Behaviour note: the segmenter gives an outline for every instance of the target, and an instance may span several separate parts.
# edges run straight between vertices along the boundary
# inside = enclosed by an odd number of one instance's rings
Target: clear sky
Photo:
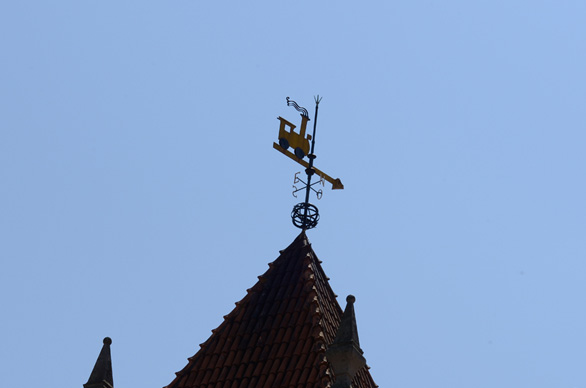
[[[299,231],[290,222],[293,174],[301,169],[273,149],[280,115],[297,124],[300,115],[284,103],[287,95],[314,114],[313,95],[321,95],[315,165],[345,183],[345,191],[327,191],[318,203],[322,221],[308,235],[342,305],[347,294],[354,293],[362,347],[374,379],[383,388],[586,388],[586,314],[584,310],[586,275],[586,133],[586,2],[580,1],[278,1],[60,1],[5,1],[0,8],[0,278],[1,320],[0,368],[3,387],[81,387],[88,378],[105,336],[111,336],[116,388],[166,386],[228,313]]]

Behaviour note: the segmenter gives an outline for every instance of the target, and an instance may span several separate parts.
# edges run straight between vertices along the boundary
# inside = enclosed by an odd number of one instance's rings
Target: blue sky
[[[327,191],[318,205],[322,221],[308,235],[342,304],[347,294],[355,294],[361,344],[375,381],[382,387],[586,388],[583,364],[586,354],[584,299],[586,239],[585,183],[586,3],[579,1],[419,1],[326,2],[70,1],[11,1],[0,7],[0,261],[0,295],[2,308],[0,361],[4,386],[80,386],[87,381],[105,335],[113,338],[114,381],[117,387],[161,387],[168,384],[262,272],[297,235],[288,215],[296,201],[290,194],[297,165],[272,149],[278,130],[277,115],[298,123],[298,113],[284,103],[287,95],[313,113],[313,95],[323,95],[318,122],[316,166],[345,183],[345,191]]]

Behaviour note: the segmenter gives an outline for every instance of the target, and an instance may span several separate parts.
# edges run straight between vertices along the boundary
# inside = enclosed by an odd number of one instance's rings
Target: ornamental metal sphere
[[[310,229],[314,228],[317,224],[319,220],[319,213],[317,207],[309,203],[300,203],[295,205],[292,211],[291,215],[293,224],[297,227],[301,229]]]

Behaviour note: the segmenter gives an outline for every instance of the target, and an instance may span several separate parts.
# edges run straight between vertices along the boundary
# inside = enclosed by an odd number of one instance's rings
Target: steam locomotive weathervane
[[[273,148],[305,167],[305,171],[307,175],[307,183],[298,177],[299,172],[295,174],[293,196],[296,197],[299,191],[305,190],[305,201],[294,206],[291,215],[293,223],[296,227],[305,230],[313,228],[316,226],[319,220],[319,213],[317,207],[309,202],[310,191],[313,191],[320,200],[324,192],[320,189],[316,190],[313,186],[321,184],[323,187],[325,181],[332,183],[332,189],[343,189],[344,187],[339,178],[334,179],[313,166],[314,160],[316,157],[314,152],[315,146],[315,140],[318,109],[321,99],[318,95],[315,99],[316,106],[315,111],[314,122],[312,135],[306,134],[306,130],[307,124],[310,120],[308,112],[305,108],[301,107],[294,101],[286,98],[287,106],[293,106],[301,115],[301,125],[297,134],[295,131],[296,126],[282,117],[278,117],[280,124],[278,138],[279,143],[273,143]],[[318,182],[311,183],[312,177],[316,173],[320,178]],[[298,183],[306,185],[300,188],[296,188]],[[289,147],[293,149],[293,152],[288,151]],[[303,160],[307,156],[309,162]]]

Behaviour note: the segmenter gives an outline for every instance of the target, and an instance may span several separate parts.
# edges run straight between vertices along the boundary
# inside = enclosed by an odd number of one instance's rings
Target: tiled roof
[[[224,321],[200,347],[201,348],[166,388],[325,388],[331,385],[334,377],[325,355],[326,347],[333,342],[342,316],[342,311],[329,284],[326,276],[303,231],[269,267],[254,286],[247,290],[247,295],[237,303],[233,311],[224,317]],[[356,375],[352,383],[353,388],[377,388],[369,372],[368,367],[364,367]]]

